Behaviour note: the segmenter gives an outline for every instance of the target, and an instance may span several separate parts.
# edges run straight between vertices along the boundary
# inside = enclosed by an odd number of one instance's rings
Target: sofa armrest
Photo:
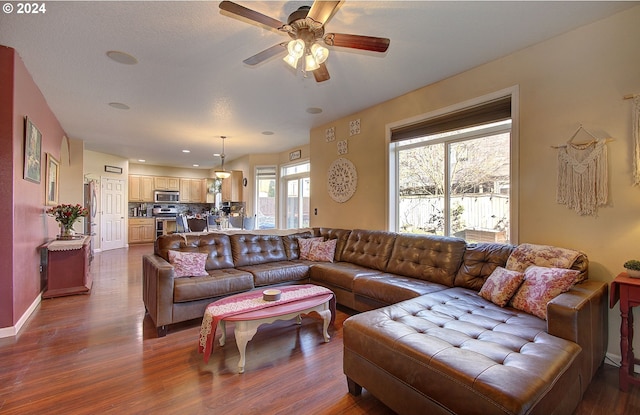
[[[577,343],[582,349],[581,359],[582,393],[584,393],[592,378],[604,359],[607,347],[608,335],[608,315],[608,285],[603,282],[587,280],[572,287],[569,291],[558,296],[547,304],[547,330],[549,334]]]
[[[160,256],[153,254],[143,255],[143,299],[146,310],[152,319],[157,328],[173,323],[173,302],[174,280],[175,274],[174,267]]]

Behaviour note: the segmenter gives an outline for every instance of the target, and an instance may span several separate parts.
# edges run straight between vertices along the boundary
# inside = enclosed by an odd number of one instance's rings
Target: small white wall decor
[[[348,153],[348,144],[347,140],[342,140],[337,142],[337,151],[338,155],[344,155]]]

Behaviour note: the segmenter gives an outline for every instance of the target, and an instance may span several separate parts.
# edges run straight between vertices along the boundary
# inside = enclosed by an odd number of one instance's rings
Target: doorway
[[[102,209],[100,235],[101,233],[101,250],[108,250],[122,248],[125,246],[125,218],[126,204],[125,185],[124,180],[121,180],[103,177],[101,181],[101,191]]]

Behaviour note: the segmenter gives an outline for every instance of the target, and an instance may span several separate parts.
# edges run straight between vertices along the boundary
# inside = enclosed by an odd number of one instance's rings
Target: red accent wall
[[[13,234],[12,220],[13,214],[13,155],[14,151],[12,122],[13,106],[13,50],[0,46],[0,147],[3,151],[0,151],[0,218],[4,218],[5,228],[0,234],[0,327],[9,327],[13,325],[13,280],[12,276],[13,262],[13,246],[12,242]]]
[[[14,326],[40,294],[42,290],[39,268],[40,264],[39,246],[55,236],[57,229],[54,219],[44,214],[45,202],[46,154],[50,153],[59,160],[62,138],[65,133],[17,52],[11,48],[0,46],[0,146],[11,149],[8,155],[3,151],[0,157],[0,217],[5,225],[0,233],[0,328]],[[30,117],[42,134],[41,180],[38,184],[23,179],[24,135],[24,116]]]

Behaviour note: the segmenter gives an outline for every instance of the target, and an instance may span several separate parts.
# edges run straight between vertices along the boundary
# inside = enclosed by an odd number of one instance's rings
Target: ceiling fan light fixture
[[[303,40],[299,39],[296,39],[289,42],[287,48],[289,55],[298,59],[302,57],[304,53],[305,49],[305,44]]]
[[[307,72],[311,72],[318,69],[319,65],[314,55],[312,54],[307,54],[305,57],[305,71]]]
[[[316,43],[314,43],[311,47],[311,52],[315,59],[318,64],[321,64],[325,62],[328,57],[329,53],[328,49]]]
[[[297,69],[297,66],[299,58],[297,58],[289,54],[287,54],[283,59],[286,63],[295,69]]]

